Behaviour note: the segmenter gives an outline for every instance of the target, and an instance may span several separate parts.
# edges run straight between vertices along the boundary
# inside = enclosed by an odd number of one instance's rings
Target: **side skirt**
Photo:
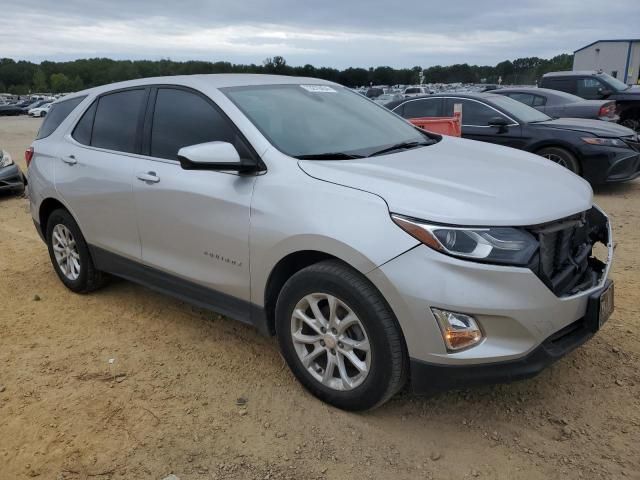
[[[144,286],[202,308],[213,311],[223,315],[253,326],[262,334],[269,336],[273,334],[269,328],[264,308],[247,301],[243,300],[161,271],[115,254],[101,248],[89,245],[94,264],[100,270]]]

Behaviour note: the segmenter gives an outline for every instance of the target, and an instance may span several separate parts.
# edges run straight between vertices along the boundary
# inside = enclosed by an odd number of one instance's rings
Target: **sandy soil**
[[[597,192],[597,200],[611,215],[618,247],[612,275],[616,283],[616,313],[593,340],[532,380],[425,398],[402,394],[378,410],[362,414],[345,413],[324,405],[305,392],[291,375],[279,355],[275,340],[264,338],[250,328],[124,281],[115,281],[105,289],[85,297],[71,293],[57,280],[44,247],[33,228],[25,198],[0,197],[0,479],[42,478],[47,479],[161,479],[173,472],[181,479],[333,479],[344,478],[449,479],[481,478],[500,479],[595,479],[640,478],[640,305],[640,181]],[[35,118],[0,118],[0,142],[24,168],[23,153],[41,122]],[[237,406],[238,397],[245,397],[247,405]]]

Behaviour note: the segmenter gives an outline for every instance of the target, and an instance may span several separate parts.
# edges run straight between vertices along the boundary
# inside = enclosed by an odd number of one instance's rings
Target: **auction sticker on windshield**
[[[315,93],[337,93],[337,91],[331,87],[324,85],[300,85],[300,87],[310,92]]]

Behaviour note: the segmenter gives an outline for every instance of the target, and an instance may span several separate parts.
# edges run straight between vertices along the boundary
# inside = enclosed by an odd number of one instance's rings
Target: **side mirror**
[[[236,149],[231,143],[215,141],[183,147],[178,152],[177,157],[180,162],[182,168],[186,170],[213,170],[247,172],[254,169],[255,165],[246,163],[242,161]]]
[[[502,132],[506,131],[509,124],[508,120],[505,118],[500,116],[496,116],[496,117],[491,118],[488,123],[489,126],[498,127],[498,132]]]

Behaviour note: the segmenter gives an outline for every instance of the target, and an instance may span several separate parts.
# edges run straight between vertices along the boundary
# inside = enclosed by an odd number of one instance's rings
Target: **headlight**
[[[8,153],[1,150],[0,151],[0,168],[3,168],[13,164],[13,161],[11,157]]]
[[[457,227],[433,224],[396,214],[392,214],[393,221],[405,231],[429,247],[452,256],[491,263],[521,266],[527,266],[538,247],[536,239],[529,233],[521,229],[505,227]]]
[[[607,146],[616,147],[628,147],[626,143],[619,139],[613,138],[585,137],[581,139],[587,143],[593,145]]]

